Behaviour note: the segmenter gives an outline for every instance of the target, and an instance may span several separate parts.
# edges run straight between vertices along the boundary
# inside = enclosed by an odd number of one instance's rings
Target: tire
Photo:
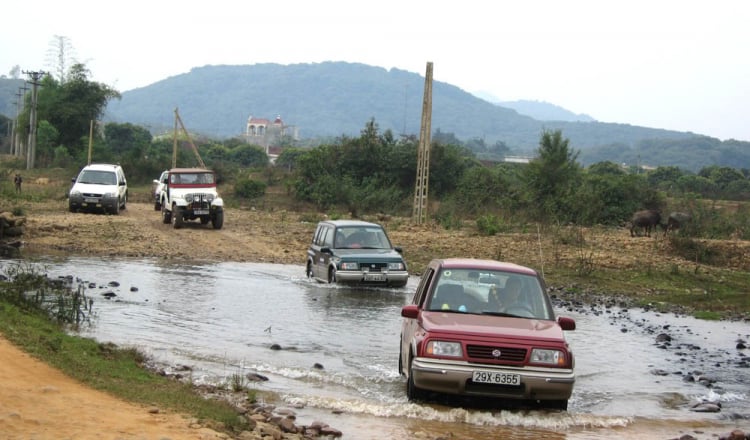
[[[77,211],[73,204],[69,203],[69,210],[71,213],[75,213]]]
[[[116,202],[114,207],[112,208],[111,213],[113,215],[119,215],[120,211],[120,202],[119,197],[118,200]]]
[[[172,221],[174,229],[179,229],[183,227],[184,223],[184,218],[183,213],[181,208],[174,206],[173,205],[172,220]]]
[[[423,400],[426,394],[426,392],[415,385],[413,379],[413,374],[411,364],[411,359],[409,359],[409,371],[407,380],[406,389],[407,398],[411,401],[419,400]]]
[[[161,209],[161,203],[159,201],[155,201],[154,206],[154,210],[156,211],[160,211]]]
[[[172,215],[171,211],[167,210],[163,204],[161,208],[162,214],[162,222],[165,224],[170,224],[172,219]]]
[[[331,284],[336,283],[336,279],[335,270],[333,267],[330,267],[328,271],[328,276],[327,280],[329,284]]]
[[[212,225],[215,230],[220,230],[223,226],[224,217],[223,215],[223,211],[217,211],[211,219]]]
[[[305,269],[306,276],[309,280],[310,279],[313,277],[312,269],[312,265],[311,261],[308,260],[307,264],[306,265],[306,271]]]

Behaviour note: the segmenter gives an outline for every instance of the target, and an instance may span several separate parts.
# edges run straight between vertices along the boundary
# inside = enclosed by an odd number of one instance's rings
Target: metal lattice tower
[[[424,223],[427,217],[429,172],[431,136],[432,89],[433,63],[428,61],[426,70],[422,114],[417,162],[417,176],[416,180],[413,213],[414,221],[418,224]]]

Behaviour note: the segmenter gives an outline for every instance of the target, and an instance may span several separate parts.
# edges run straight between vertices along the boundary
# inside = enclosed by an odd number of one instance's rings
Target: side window
[[[421,308],[423,304],[427,295],[428,290],[435,273],[434,269],[428,268],[426,272],[424,273],[416,290],[412,303],[419,305]]]
[[[323,237],[323,241],[322,245],[328,247],[333,247],[333,242],[334,228],[330,227],[326,227],[325,230]]]
[[[320,245],[322,241],[321,236],[324,229],[323,225],[319,225],[316,230],[313,236],[313,244],[318,245]]]

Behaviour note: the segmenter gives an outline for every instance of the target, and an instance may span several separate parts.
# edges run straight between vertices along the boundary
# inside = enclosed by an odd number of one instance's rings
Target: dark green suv
[[[402,287],[406,285],[409,277],[407,267],[402,255],[402,249],[392,245],[383,227],[378,224],[356,220],[333,220],[319,222],[307,252],[306,275],[321,282],[346,284],[375,285]]]

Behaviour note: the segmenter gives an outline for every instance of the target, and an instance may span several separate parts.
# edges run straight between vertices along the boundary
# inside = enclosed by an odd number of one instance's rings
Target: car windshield
[[[211,173],[172,173],[171,176],[171,183],[176,184],[214,184],[214,175]]]
[[[345,249],[391,249],[391,244],[382,228],[375,226],[353,226],[351,227],[341,227],[337,228],[334,243],[334,248]]]
[[[112,185],[116,185],[117,181],[116,176],[114,172],[106,171],[88,170],[84,170],[81,174],[78,180],[79,183],[90,184]]]
[[[506,272],[471,269],[443,269],[438,276],[437,285],[426,303],[426,310],[464,313],[542,319],[552,319],[553,315],[547,297],[539,280],[534,276]]]

